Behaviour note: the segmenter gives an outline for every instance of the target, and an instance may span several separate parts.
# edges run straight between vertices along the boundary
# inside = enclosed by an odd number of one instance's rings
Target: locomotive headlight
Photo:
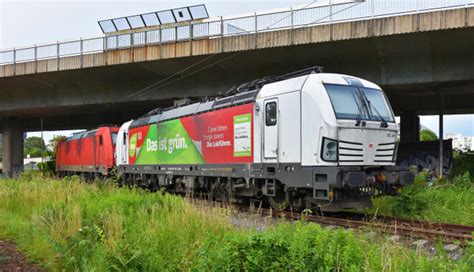
[[[327,138],[323,138],[323,140],[322,151],[321,156],[324,161],[336,162],[338,158],[338,142],[335,140]]]

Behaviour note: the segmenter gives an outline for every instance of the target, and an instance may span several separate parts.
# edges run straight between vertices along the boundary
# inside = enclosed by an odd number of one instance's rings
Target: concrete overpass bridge
[[[392,1],[370,0],[336,5],[311,6],[298,9],[233,18],[224,18],[165,27],[158,27],[139,32],[119,33],[103,37],[4,51],[0,52],[0,125],[3,129],[3,149],[4,165],[7,172],[19,164],[22,147],[21,132],[40,130],[41,119],[45,130],[85,128],[107,123],[119,123],[138,116],[156,107],[171,105],[175,99],[216,95],[235,85],[261,77],[280,74],[315,65],[325,66],[328,72],[345,73],[362,77],[380,84],[386,91],[397,115],[402,115],[402,141],[413,141],[418,138],[419,114],[435,114],[474,113],[474,61],[474,1],[460,0],[430,1]]]

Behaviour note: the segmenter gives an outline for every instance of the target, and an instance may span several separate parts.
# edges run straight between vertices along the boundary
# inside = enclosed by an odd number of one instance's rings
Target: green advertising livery
[[[148,132],[141,147],[136,159],[135,164],[199,164],[204,162],[201,154],[195,144],[186,132],[179,119],[177,119],[161,123],[150,125]]]
[[[252,155],[251,150],[251,124],[252,116],[249,112],[249,114],[234,116],[234,157],[244,157]]]

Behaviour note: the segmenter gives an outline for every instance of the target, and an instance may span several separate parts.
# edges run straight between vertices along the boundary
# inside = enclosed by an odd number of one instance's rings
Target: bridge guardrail
[[[221,18],[217,20],[205,22],[191,22],[187,25],[174,27],[161,28],[154,30],[78,40],[41,45],[35,45],[31,47],[15,48],[8,50],[0,50],[0,65],[12,64],[64,57],[69,56],[90,54],[104,51],[189,40],[224,37],[236,35],[253,34],[262,32],[303,27],[313,25],[329,24],[373,18],[378,18],[433,11],[464,8],[474,5],[474,0],[367,0],[343,4],[331,4],[327,6],[311,7],[275,12],[230,18]]]

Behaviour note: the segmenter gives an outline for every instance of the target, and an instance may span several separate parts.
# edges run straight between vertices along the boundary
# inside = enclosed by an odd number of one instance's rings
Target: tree
[[[422,129],[420,132],[420,141],[437,141],[438,139],[437,135],[432,131],[428,129]]]
[[[29,154],[30,156],[31,157],[37,157],[46,156],[48,155],[48,151],[46,146],[42,138],[34,136],[25,139],[24,146],[24,155],[25,159]]]
[[[65,140],[66,138],[66,136],[62,135],[54,135],[54,137],[49,141],[48,146],[51,153],[51,156],[54,160],[56,157],[57,147],[60,142]]]

